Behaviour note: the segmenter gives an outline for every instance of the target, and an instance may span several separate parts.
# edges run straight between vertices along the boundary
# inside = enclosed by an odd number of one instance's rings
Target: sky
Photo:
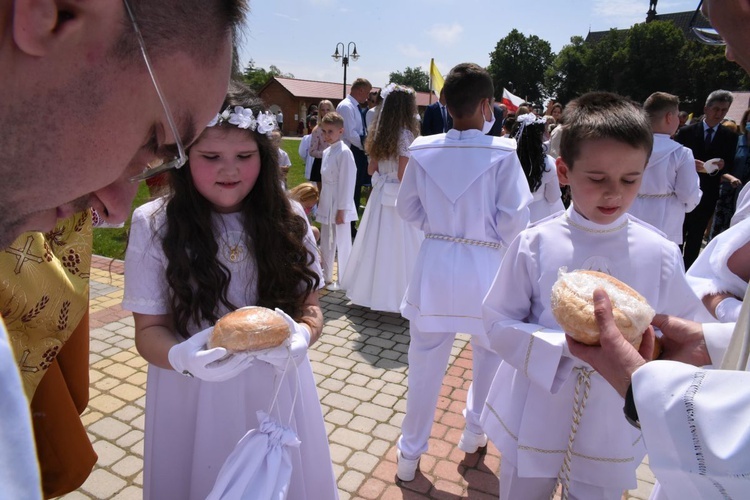
[[[346,46],[353,41],[361,58],[347,66],[347,84],[359,77],[367,78],[374,85],[380,87],[387,85],[390,73],[417,66],[428,72],[431,57],[444,76],[455,65],[462,62],[473,62],[487,68],[495,44],[515,28],[527,36],[534,35],[550,42],[552,51],[556,53],[576,35],[585,37],[588,32],[629,27],[644,20],[649,7],[649,0],[383,0],[368,2],[356,0],[250,0],[251,7],[240,46],[240,57],[243,67],[252,59],[257,67],[268,69],[273,65],[299,79],[342,82],[344,70],[341,61],[335,62],[331,56],[340,41]],[[696,10],[698,0],[660,0],[657,5],[657,14]]]

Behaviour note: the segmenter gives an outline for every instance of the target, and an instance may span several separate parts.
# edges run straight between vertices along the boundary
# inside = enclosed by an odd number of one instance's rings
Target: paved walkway
[[[397,314],[381,313],[351,305],[341,292],[323,292],[322,302],[325,318],[323,334],[309,354],[315,373],[329,438],[332,458],[342,500],[353,499],[497,499],[500,457],[493,445],[489,445],[486,454],[465,454],[456,448],[463,428],[462,411],[471,374],[471,350],[467,336],[459,335],[453,346],[451,364],[445,377],[428,451],[421,459],[420,472],[414,481],[402,484],[396,481],[395,445],[405,409],[408,338],[408,322]],[[135,351],[132,315],[120,307],[123,283],[123,263],[94,256],[92,264],[91,281],[91,383],[89,407],[82,417],[99,457],[93,473],[79,490],[63,497],[67,500],[90,499],[142,499],[142,468],[146,363]],[[623,498],[647,499],[653,486],[654,478],[645,463],[639,470],[639,488],[625,494]]]

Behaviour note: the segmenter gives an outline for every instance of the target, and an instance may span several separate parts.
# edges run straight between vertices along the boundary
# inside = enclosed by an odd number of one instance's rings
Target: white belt
[[[492,242],[476,240],[454,237],[438,234],[426,234],[425,237],[427,239],[433,239],[453,242],[470,245],[492,248],[493,249],[500,249],[502,246],[502,244],[496,242]]]

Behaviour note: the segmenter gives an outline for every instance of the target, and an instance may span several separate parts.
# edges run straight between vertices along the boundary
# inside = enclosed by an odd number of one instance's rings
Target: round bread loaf
[[[208,348],[222,347],[231,352],[256,351],[276,347],[289,337],[290,333],[289,327],[283,317],[275,311],[264,307],[251,306],[242,308],[227,314],[218,320],[208,340]]]
[[[562,271],[552,289],[551,302],[553,315],[564,331],[577,341],[590,345],[599,345],[600,334],[594,313],[593,293],[595,289],[602,288],[608,295],[612,304],[615,323],[626,339],[638,349],[642,335],[654,317],[655,312],[641,295],[630,287],[613,277],[598,271],[578,270],[567,273]]]

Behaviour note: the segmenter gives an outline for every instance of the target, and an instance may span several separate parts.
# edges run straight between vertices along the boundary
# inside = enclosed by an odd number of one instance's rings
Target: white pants
[[[321,226],[321,239],[320,244],[323,270],[326,283],[333,281],[333,266],[334,258],[337,257],[338,267],[338,276],[339,282],[343,275],[351,252],[352,246],[350,223],[349,222],[342,224],[325,224]]]
[[[501,463],[499,479],[499,500],[549,500],[552,492],[557,483],[557,479],[540,477],[526,478],[519,477],[515,465],[505,459],[501,459]],[[622,498],[623,490],[619,488],[605,488],[571,480],[568,495],[568,500],[618,500]]]
[[[452,332],[421,332],[411,323],[410,328],[410,344],[408,354],[409,366],[407,403],[406,414],[402,423],[402,434],[398,442],[398,447],[404,457],[410,459],[415,459],[428,450],[428,441],[433,423],[438,398],[456,334]],[[466,427],[469,431],[479,434],[483,432],[480,423],[481,412],[488,395],[491,384],[501,360],[497,354],[490,350],[486,338],[472,335],[471,342],[473,353],[472,358],[473,380],[468,392],[465,413]]]

